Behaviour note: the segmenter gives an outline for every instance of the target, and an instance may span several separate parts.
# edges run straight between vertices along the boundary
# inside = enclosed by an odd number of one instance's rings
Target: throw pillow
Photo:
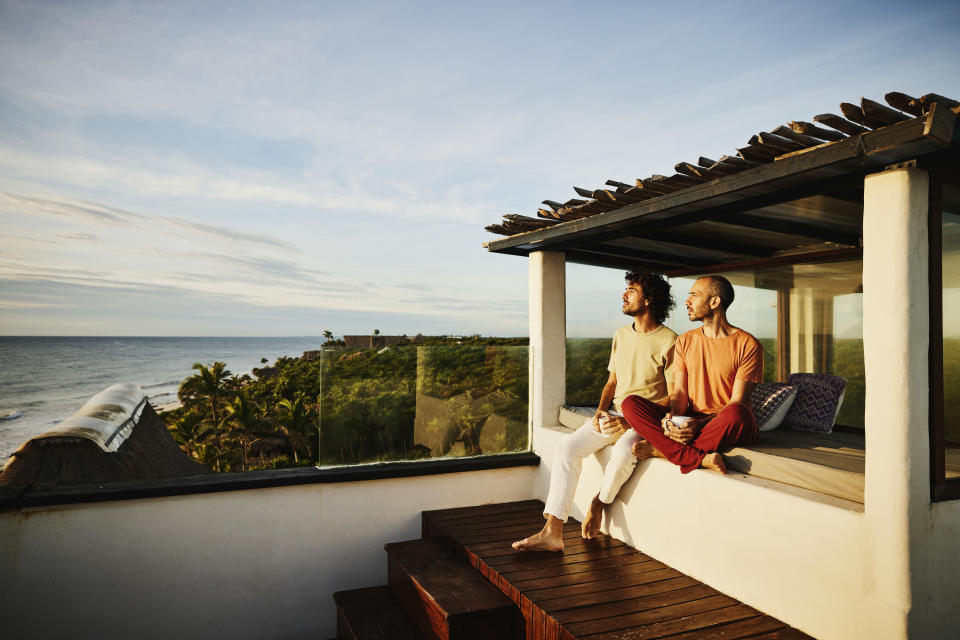
[[[788,383],[761,383],[756,386],[751,397],[751,404],[759,431],[771,431],[780,426],[795,400],[797,395],[797,387]]]
[[[789,383],[798,387],[796,400],[784,419],[784,425],[794,430],[821,433],[831,433],[842,403],[846,384],[845,378],[828,374],[808,373],[793,373],[789,379]]]

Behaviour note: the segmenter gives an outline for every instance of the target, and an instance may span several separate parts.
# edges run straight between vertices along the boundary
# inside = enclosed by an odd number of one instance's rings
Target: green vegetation
[[[477,454],[522,450],[527,447],[527,340],[472,336],[463,338],[428,337],[383,349],[346,349],[329,337],[322,353],[310,352],[301,358],[279,358],[273,366],[253,370],[254,376],[232,376],[225,363],[194,364],[195,374],[182,381],[178,394],[182,406],[164,415],[172,435],[189,456],[220,472],[300,466],[350,464],[375,461],[412,459],[436,455]]]
[[[960,443],[960,338],[954,337],[945,337],[943,341],[943,378],[945,438],[949,443]]]

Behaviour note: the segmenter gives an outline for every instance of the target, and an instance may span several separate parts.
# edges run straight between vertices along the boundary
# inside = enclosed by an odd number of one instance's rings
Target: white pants
[[[562,438],[555,451],[553,468],[551,474],[550,490],[545,504],[544,515],[552,515],[565,522],[569,514],[581,471],[583,458],[598,451],[604,447],[612,445],[611,458],[604,471],[598,498],[605,504],[612,503],[622,486],[631,475],[637,462],[632,451],[633,444],[642,438],[636,432],[628,428],[617,440],[615,436],[608,436],[596,431],[592,424],[592,419],[588,419],[580,428]]]

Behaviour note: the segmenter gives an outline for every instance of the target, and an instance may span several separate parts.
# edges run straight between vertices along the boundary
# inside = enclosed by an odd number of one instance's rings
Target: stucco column
[[[922,613],[924,574],[923,547],[929,514],[928,367],[929,318],[928,247],[928,174],[921,169],[892,169],[865,177],[864,190],[863,242],[863,328],[866,377],[865,419],[866,429],[865,513],[873,541],[875,594],[892,614],[887,623],[891,638],[906,637],[916,630]]]
[[[529,253],[529,337],[530,341],[529,412],[531,430],[546,425],[557,424],[559,412],[565,400],[565,256],[562,252],[542,252]]]

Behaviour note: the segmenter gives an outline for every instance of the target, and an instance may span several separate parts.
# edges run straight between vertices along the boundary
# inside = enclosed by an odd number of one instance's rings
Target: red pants
[[[703,459],[708,453],[730,449],[738,443],[749,443],[756,440],[758,431],[752,412],[748,407],[742,404],[728,405],[705,424],[696,438],[688,444],[681,444],[671,439],[663,433],[662,420],[668,412],[666,408],[639,396],[628,396],[622,403],[622,411],[629,424],[636,431],[671,462],[680,466],[682,473],[687,473],[699,467]]]

